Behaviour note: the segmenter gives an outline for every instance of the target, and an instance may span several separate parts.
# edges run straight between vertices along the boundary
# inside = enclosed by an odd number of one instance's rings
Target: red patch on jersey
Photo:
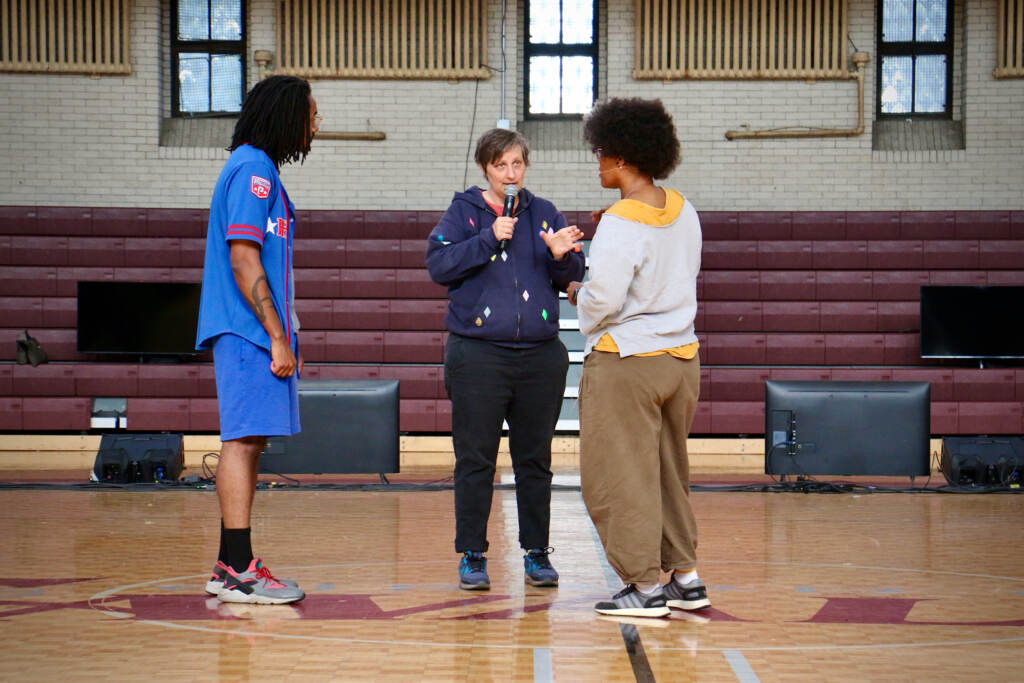
[[[256,175],[252,175],[250,185],[252,194],[253,194],[260,199],[266,199],[269,195],[271,187],[270,181],[262,177]]]
[[[277,225],[276,230],[276,234],[278,237],[287,238],[288,232],[288,221],[283,218],[277,218],[276,221]]]

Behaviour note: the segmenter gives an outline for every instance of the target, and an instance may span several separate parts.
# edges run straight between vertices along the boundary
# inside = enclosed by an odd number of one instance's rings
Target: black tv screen
[[[920,295],[921,343],[921,358],[1010,359],[1024,358],[1024,317],[1021,313],[1024,302],[1024,286],[922,286]]]
[[[77,305],[77,350],[82,353],[182,356],[196,354],[195,344],[201,285],[197,283],[79,281]]]
[[[766,382],[765,474],[837,475],[926,476],[930,472],[929,449],[930,427],[930,384],[926,382],[770,381]]]
[[[301,432],[287,437],[276,436],[269,438],[263,454],[259,459],[259,473],[396,473],[400,471],[399,408],[399,381],[395,379],[353,380],[331,379],[299,379],[298,386]]]

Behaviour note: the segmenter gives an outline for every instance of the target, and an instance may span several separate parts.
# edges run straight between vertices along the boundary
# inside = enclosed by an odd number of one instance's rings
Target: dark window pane
[[[924,113],[940,113],[945,111],[946,95],[946,55],[923,55],[916,58],[915,69],[915,80],[914,111]]]
[[[179,110],[184,113],[204,113],[210,111],[209,92],[210,66],[208,53],[180,53],[178,67],[179,91]]]
[[[209,5],[208,0],[178,0],[178,19],[177,36],[179,40],[206,40],[210,39],[209,30]]]
[[[947,0],[917,0],[917,13],[916,40],[922,42],[942,42],[946,40],[947,13]]]
[[[241,0],[212,0],[212,40],[240,40],[242,36],[241,5]]]
[[[226,112],[237,112],[241,110],[242,66],[240,55],[213,55],[211,62],[211,111]]]
[[[908,57],[883,57],[882,63],[881,108],[882,113],[890,114],[895,113],[910,113],[912,101],[912,76],[913,58]]]
[[[914,0],[884,0],[882,11],[882,40],[886,42],[903,42],[913,40],[914,32],[913,28],[914,24],[913,14]]]

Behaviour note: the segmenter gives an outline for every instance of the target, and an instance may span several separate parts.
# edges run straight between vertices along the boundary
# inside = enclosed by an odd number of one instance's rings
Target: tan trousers
[[[683,360],[667,355],[619,358],[619,354],[595,351],[586,357],[580,386],[579,409],[581,424],[580,464],[582,497],[603,545],[610,564],[625,584],[651,585],[659,581],[659,570],[689,571],[696,567],[697,528],[689,498],[689,466],[686,441],[696,410],[699,392],[700,359]]]

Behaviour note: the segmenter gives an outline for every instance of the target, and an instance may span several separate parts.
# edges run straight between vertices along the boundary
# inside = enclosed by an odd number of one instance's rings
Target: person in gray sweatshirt
[[[706,588],[696,572],[697,525],[689,500],[689,467],[686,444],[698,402],[700,367],[694,321],[697,311],[696,283],[701,261],[702,236],[698,214],[690,202],[678,192],[655,185],[655,180],[666,178],[679,163],[680,147],[672,120],[659,100],[613,99],[594,108],[584,124],[584,136],[597,158],[600,186],[619,191],[620,199],[603,211],[590,248],[588,281],[570,283],[566,293],[578,309],[579,328],[586,337],[584,364],[579,394],[581,487],[584,501],[611,564],[626,588],[595,606],[597,613],[624,616],[667,616],[672,608],[694,610],[709,606]],[[668,584],[660,585],[661,571],[672,573]]]

